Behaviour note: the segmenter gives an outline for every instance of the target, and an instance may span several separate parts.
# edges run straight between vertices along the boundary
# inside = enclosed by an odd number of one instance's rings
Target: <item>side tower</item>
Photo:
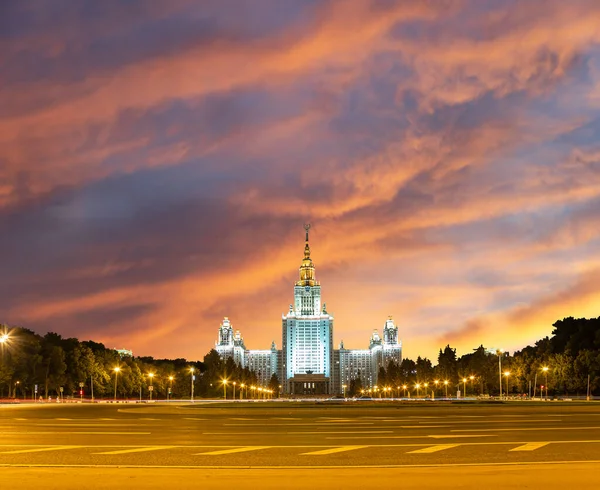
[[[325,305],[321,303],[321,288],[315,277],[315,267],[311,258],[311,252],[309,244],[309,236],[310,224],[305,226],[305,239],[304,256],[299,271],[299,280],[294,283],[294,303],[290,305],[287,315],[282,315],[282,325],[283,389],[285,393],[297,395],[312,395],[329,394],[333,392],[333,317],[327,313]]]

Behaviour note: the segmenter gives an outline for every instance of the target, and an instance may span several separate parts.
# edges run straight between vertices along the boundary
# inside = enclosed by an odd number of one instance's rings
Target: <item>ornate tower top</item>
[[[295,282],[297,286],[314,286],[319,284],[315,279],[315,268],[310,255],[309,236],[310,224],[305,224],[304,227],[306,233],[305,238],[304,258],[301,265],[299,269],[299,281]]]

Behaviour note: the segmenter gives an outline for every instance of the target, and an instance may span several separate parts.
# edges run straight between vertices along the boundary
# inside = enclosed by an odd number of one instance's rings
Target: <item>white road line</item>
[[[69,421],[73,419],[69,418],[55,418],[55,420],[62,421]]]
[[[183,420],[187,420],[204,421],[209,419],[202,418],[186,417],[184,417]]]
[[[89,431],[79,431],[75,432],[71,431],[67,432],[63,431],[1,431],[0,434],[5,435],[10,435],[17,434],[22,436],[27,435],[63,435],[67,436],[76,435],[150,435],[152,432],[111,432]]]
[[[534,431],[557,430],[567,430],[571,431],[576,430],[596,430],[600,429],[600,427],[588,427],[566,426],[562,426],[560,427],[543,427],[521,428],[507,428],[473,429],[452,429],[451,432],[486,432],[509,431]]]
[[[408,452],[407,454],[426,454],[433,453],[453,448],[461,445],[459,444],[446,444],[442,445],[437,445],[424,448],[413,451]]]
[[[58,446],[56,447],[49,447],[29,449],[16,450],[8,451],[4,451],[0,452],[0,454],[18,454],[27,453],[42,452],[59,450],[63,450],[80,448],[83,446]]]
[[[272,446],[252,446],[248,447],[243,447],[221,450],[202,453],[197,453],[194,455],[223,455],[237,453],[257,450],[266,449],[270,448]]]
[[[345,447],[340,447],[310,452],[305,453],[301,453],[301,455],[327,455],[342,452],[350,451],[360,449],[367,448],[370,446],[343,446]]]
[[[93,453],[91,454],[104,455],[116,455],[132,453],[146,452],[151,451],[165,449],[170,449],[174,446],[152,446],[150,447],[141,447],[130,449],[110,451],[105,452]]]
[[[550,444],[549,442],[530,442],[532,443],[527,443],[521,446],[519,446],[510,450],[508,451],[510,452],[521,451],[533,451],[540,448]]]

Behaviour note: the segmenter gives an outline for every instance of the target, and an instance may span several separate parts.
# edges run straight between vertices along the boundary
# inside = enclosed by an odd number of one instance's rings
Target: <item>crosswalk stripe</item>
[[[55,420],[64,421],[69,421],[73,419],[69,418],[55,418]]]
[[[0,454],[18,454],[27,453],[42,452],[59,450],[76,449],[83,446],[58,446],[56,447],[47,447],[43,448],[27,449],[7,451],[0,452]]]
[[[170,449],[174,446],[153,446],[151,447],[142,447],[130,449],[110,451],[97,453],[92,454],[111,455],[126,454],[130,453],[145,452],[164,449]]]
[[[549,442],[531,442],[517,447],[510,450],[510,452],[517,451],[533,451],[537,449],[545,446],[549,444]]]
[[[201,453],[197,453],[194,455],[221,455],[237,453],[256,450],[265,449],[269,448],[271,446],[253,446],[249,447],[244,447],[228,449]]]
[[[316,451],[305,453],[300,454],[302,455],[325,455],[354,450],[365,448],[367,448],[370,446],[343,446],[345,447],[340,447],[323,450]]]
[[[425,454],[437,452],[456,447],[460,445],[461,444],[444,444],[442,445],[437,445],[424,448],[413,451],[408,452],[408,454]]]

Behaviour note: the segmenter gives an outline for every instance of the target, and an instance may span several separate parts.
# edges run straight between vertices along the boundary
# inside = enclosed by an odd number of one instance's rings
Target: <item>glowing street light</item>
[[[222,381],[224,392],[224,398],[226,401],[226,388],[228,381],[228,380],[224,378],[220,381]]]
[[[505,371],[504,374],[504,375],[506,378],[506,394],[508,400],[509,388],[509,377],[511,373],[509,371]]]
[[[148,373],[148,377],[150,378],[149,395],[149,400],[152,401],[153,385],[153,381],[154,373]]]
[[[419,389],[421,386],[420,382],[419,384],[418,382],[416,385],[417,398],[419,398]]]
[[[240,388],[241,386],[240,395],[240,399],[244,398],[244,390],[246,386],[244,383],[241,383]]]
[[[192,404],[194,400],[194,377],[195,379],[194,372],[195,371],[194,367],[192,367],[190,368],[191,380],[191,400]]]
[[[406,384],[402,386],[402,387],[404,391],[404,397],[407,397],[407,386]]]
[[[0,344],[3,344],[8,343],[9,339],[10,338],[8,333],[2,333],[4,334],[0,335]]]
[[[545,366],[541,368],[545,375],[545,381],[546,395],[545,399],[549,398],[548,397],[548,384],[547,377],[549,369],[549,367]],[[542,394],[543,396],[543,393]]]
[[[235,400],[235,395],[236,383],[234,380],[233,385],[233,400]]]
[[[467,378],[465,377],[462,379],[464,388],[463,398],[466,398],[466,386]]]
[[[170,395],[172,391],[172,383],[174,379],[174,378],[171,374],[168,379],[169,379],[170,383],[167,395],[167,402],[169,399]]]
[[[448,380],[444,380],[445,390],[445,397],[448,398],[448,386],[449,382]]]
[[[474,386],[474,382],[475,376],[474,375],[470,375],[469,378],[471,382],[472,391],[473,397],[475,394]]]
[[[114,401],[116,401],[117,391],[117,384],[118,374],[120,371],[120,367],[116,366],[118,367],[114,367],[113,370],[115,373],[115,380],[114,397]]]
[[[503,349],[498,349],[496,352],[498,356],[499,366],[499,384],[500,400],[502,397],[502,371],[501,362],[504,351]]]

